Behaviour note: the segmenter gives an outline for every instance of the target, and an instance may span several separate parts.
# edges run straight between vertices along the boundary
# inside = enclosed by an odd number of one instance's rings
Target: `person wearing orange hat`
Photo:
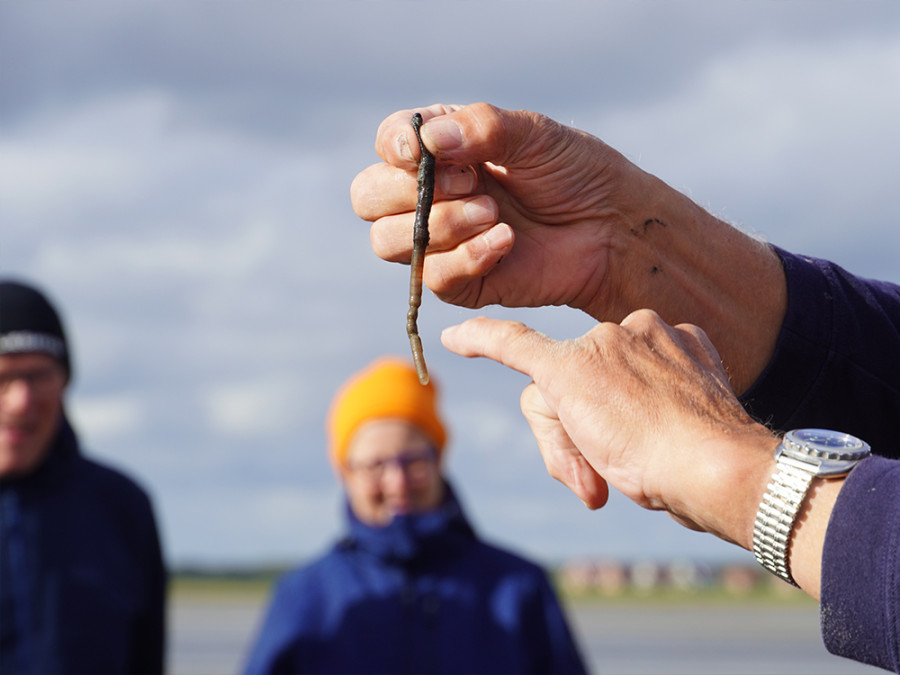
[[[543,569],[534,563],[478,539],[442,470],[448,434],[438,410],[436,384],[421,385],[411,364],[398,358],[382,357],[349,379],[335,395],[326,422],[329,458],[345,490],[348,533],[326,554],[280,579],[245,666],[245,673],[584,673],[585,668],[557,598]]]

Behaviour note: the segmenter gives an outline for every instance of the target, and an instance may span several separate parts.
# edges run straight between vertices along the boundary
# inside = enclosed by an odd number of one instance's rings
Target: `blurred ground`
[[[567,600],[569,617],[592,673],[659,675],[679,673],[730,675],[805,675],[860,675],[884,672],[830,655],[823,647],[819,633],[817,606],[812,601],[747,598],[699,597],[671,598],[659,599],[650,597],[609,600]],[[239,673],[263,611],[267,595],[267,583],[258,581],[241,584],[175,584],[170,605],[169,640],[169,672],[177,675]]]

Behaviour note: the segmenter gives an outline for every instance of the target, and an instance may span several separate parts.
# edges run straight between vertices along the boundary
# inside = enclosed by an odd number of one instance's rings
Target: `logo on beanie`
[[[48,354],[60,360],[64,355],[66,350],[64,341],[59,337],[47,334],[24,331],[16,331],[0,336],[0,354],[31,352],[36,352]]]

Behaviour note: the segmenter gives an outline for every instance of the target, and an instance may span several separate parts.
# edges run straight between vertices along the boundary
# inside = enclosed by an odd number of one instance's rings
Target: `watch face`
[[[852,450],[866,445],[861,440],[851,435],[845,433],[822,429],[800,429],[793,432],[795,439],[801,443],[829,449],[841,449]]]
[[[816,476],[838,476],[846,474],[862,459],[870,454],[870,448],[868,444],[849,434],[823,429],[801,429],[787,432],[779,450],[784,454],[816,467]]]

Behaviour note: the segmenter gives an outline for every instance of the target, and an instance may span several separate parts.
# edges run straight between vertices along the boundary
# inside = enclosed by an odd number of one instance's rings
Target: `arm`
[[[444,345],[465,356],[486,356],[531,376],[534,381],[522,393],[522,409],[534,433],[550,474],[565,483],[590,509],[604,506],[608,493],[607,481],[641,506],[666,511],[681,523],[751,549],[755,513],[774,469],[773,451],[779,439],[747,416],[732,393],[716,353],[702,331],[690,326],[668,327],[653,312],[641,311],[627,318],[621,325],[602,324],[578,339],[558,343],[517,323],[476,318],[444,332]],[[790,546],[790,567],[796,581],[812,598],[821,598],[822,635],[830,652],[900,672],[900,461],[870,456],[843,479],[816,479],[802,507]]]
[[[757,381],[740,399],[749,412],[774,428],[828,427],[848,432],[868,442],[876,454],[900,458],[900,450],[886,421],[892,419],[900,408],[900,297],[899,287],[885,282],[863,279],[850,274],[833,263],[778,251],[786,273],[788,296],[788,308],[771,362]]]
[[[828,527],[822,560],[821,619],[823,637],[826,647],[833,653],[900,673],[900,461],[871,457],[859,465],[847,478],[834,507]]]
[[[637,308],[653,308],[669,323],[691,322],[704,328],[719,349],[736,391],[747,389],[770,359],[786,306],[784,272],[773,250],[707,213],[688,198],[641,169],[598,139],[531,112],[502,110],[482,103],[468,106],[434,106],[421,110],[426,121],[421,135],[438,160],[436,198],[431,215],[431,241],[424,271],[425,284],[444,301],[475,308],[491,304],[510,306],[567,305],[584,311],[600,321],[619,321]],[[384,161],[358,174],[350,190],[356,213],[373,223],[370,236],[376,253],[386,260],[405,262],[410,259],[415,201],[415,171],[418,148],[409,123],[411,111],[401,111],[386,119],[379,128],[375,148]]]
[[[855,278],[829,262],[805,259],[766,247],[721,222],[596,139],[532,113],[503,111],[481,104],[466,107],[433,106],[425,111],[424,138],[439,161],[438,190],[424,282],[443,300],[468,307],[566,305],[581,309],[600,321],[619,321],[635,308],[652,307],[669,323],[688,321],[704,329],[722,356],[695,326],[668,327],[652,313],[639,312],[617,324],[603,323],[578,340],[556,343],[517,324],[477,320],[445,332],[444,345],[466,356],[488,356],[534,378],[522,394],[522,406],[551,474],[569,486],[592,509],[604,505],[610,483],[643,507],[664,510],[682,523],[750,548],[755,512],[774,468],[773,451],[778,439],[741,410],[732,392],[742,392],[748,411],[777,428],[826,426],[850,432],[872,443],[875,453],[900,456],[885,424],[900,408],[900,362],[894,357],[900,344],[900,292],[895,286]],[[838,587],[840,560],[861,547],[880,555],[878,570],[896,570],[900,515],[880,503],[898,493],[897,486],[876,491],[842,490],[859,483],[858,471],[884,461],[876,458],[861,465],[847,480],[817,481],[807,499],[790,548],[793,576],[810,595],[823,598],[823,626],[829,648],[852,657],[897,668],[897,596],[895,579],[885,585],[887,572],[865,573],[857,588]],[[384,162],[360,173],[350,192],[358,215],[372,222],[372,247],[385,260],[408,261],[415,190],[415,153],[407,133],[409,112],[400,112],[381,124],[375,146]],[[870,518],[883,526],[877,534],[846,526],[861,499],[875,514],[890,512],[892,520]],[[859,658],[853,640],[881,629],[881,637],[863,642],[880,656]]]
[[[689,325],[669,327],[653,312],[643,310],[630,316],[621,324],[603,323],[577,339],[559,343],[516,323],[476,318],[444,332],[443,340],[446,347],[465,356],[487,356],[528,375],[534,380],[522,393],[522,409],[537,439],[549,473],[570,487],[590,509],[605,505],[610,484],[644,508],[666,511],[681,523],[751,549],[754,518],[774,468],[774,450],[780,439],[748,416],[735,397],[714,348],[701,330]],[[819,598],[820,561],[825,529],[842,481],[820,481],[806,502],[790,551],[795,580],[813,597]]]
[[[135,627],[132,673],[160,674],[165,672],[166,634],[166,610],[168,577],[163,559],[155,517],[148,501],[148,529],[145,537],[147,550],[143,562],[147,566],[145,580],[146,608]]]

